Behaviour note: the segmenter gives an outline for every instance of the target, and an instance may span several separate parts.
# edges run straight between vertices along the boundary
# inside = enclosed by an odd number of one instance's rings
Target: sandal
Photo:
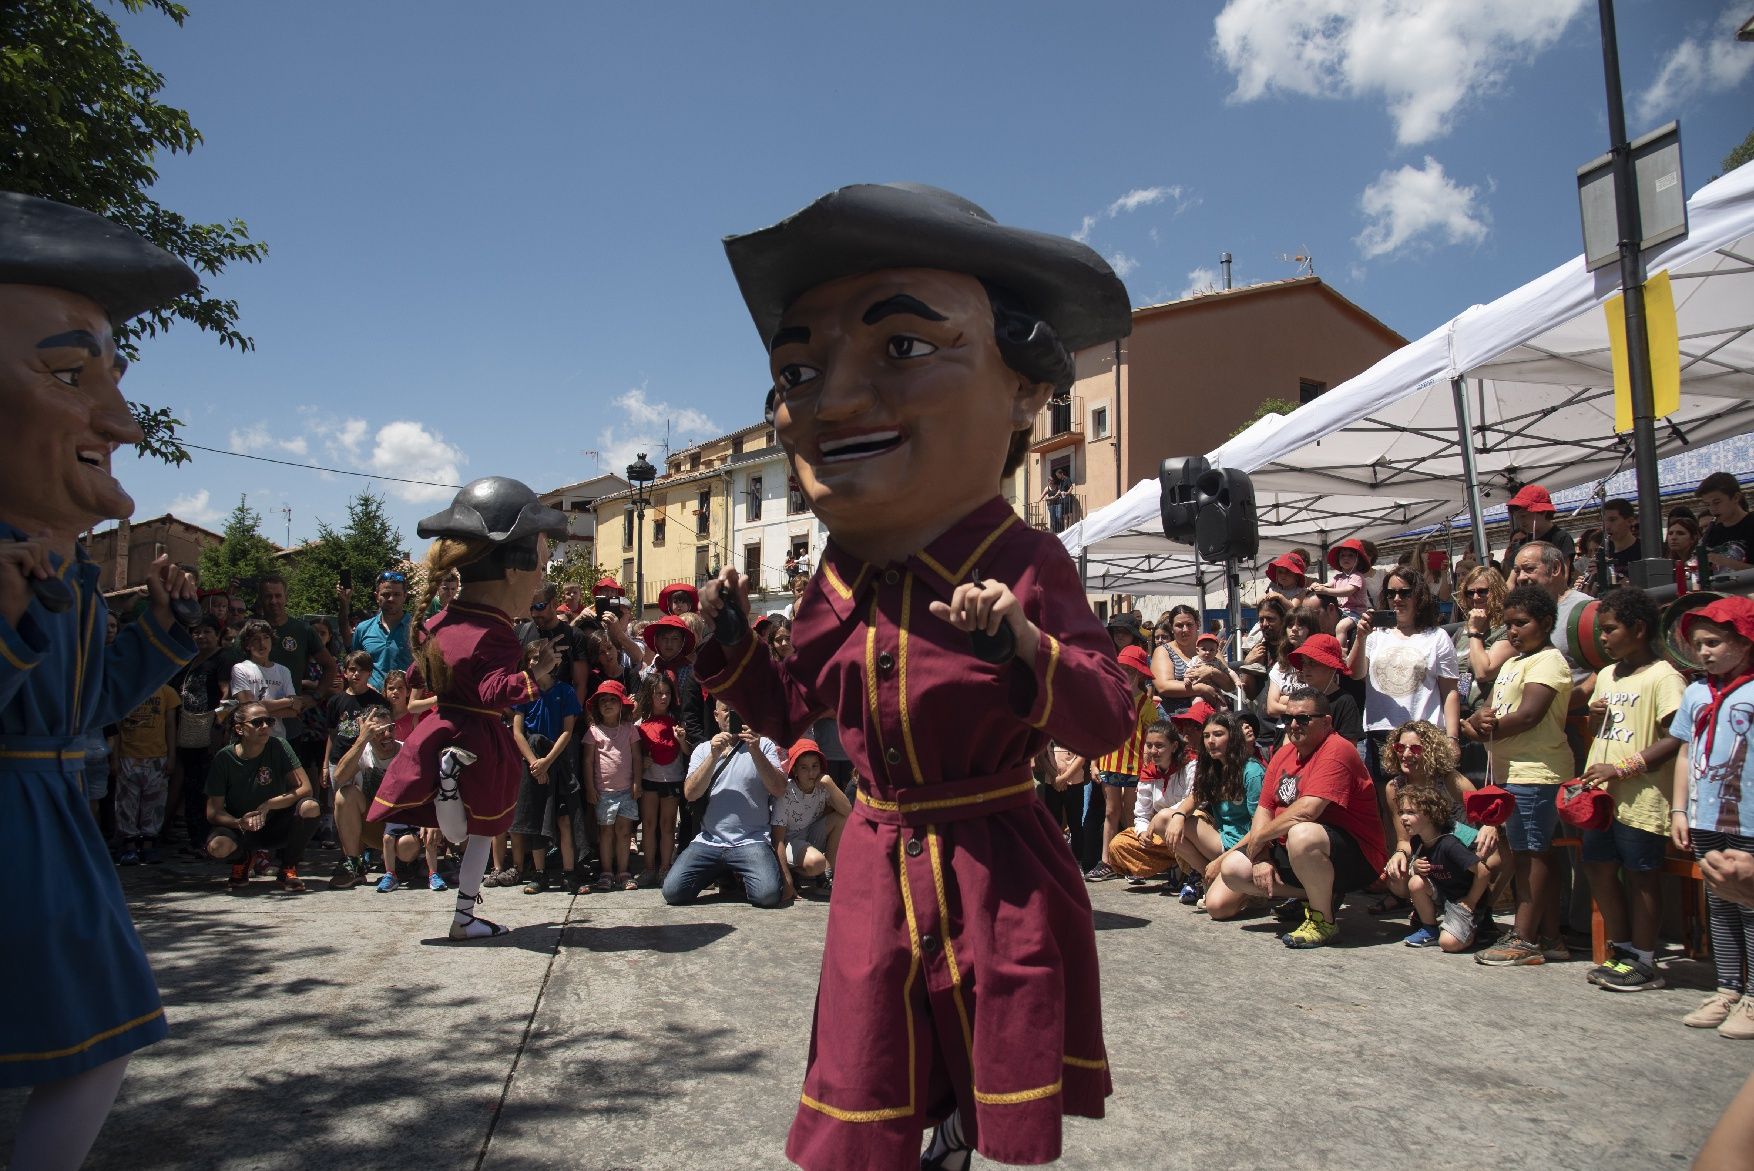
[[[534,895],[545,893],[549,888],[549,881],[545,871],[535,871],[530,880],[522,889],[522,893],[526,895]]]
[[[1383,895],[1369,904],[1366,911],[1373,916],[1382,916],[1394,914],[1413,906],[1409,900],[1390,893]]]
[[[463,917],[467,922],[457,923],[454,918],[447,935],[451,941],[470,941],[496,937],[510,934],[510,928],[478,916],[461,908],[464,903],[479,905],[485,900],[478,894],[471,900],[468,896],[459,894],[454,915]]]
[[[639,884],[631,873],[624,872],[617,876],[616,880],[623,891],[634,891],[639,889]]]
[[[593,888],[596,892],[605,893],[611,892],[614,888],[612,875],[603,872],[596,881]]]

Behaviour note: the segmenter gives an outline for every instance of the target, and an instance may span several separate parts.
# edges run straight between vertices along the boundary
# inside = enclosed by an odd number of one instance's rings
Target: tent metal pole
[[[1237,562],[1232,560],[1225,562],[1227,604],[1227,618],[1232,655],[1236,661],[1240,661],[1242,654],[1242,629],[1240,579]]]
[[[1465,379],[1459,376],[1451,379],[1459,451],[1461,456],[1465,494],[1469,513],[1472,536],[1478,561],[1482,565],[1491,565],[1491,551],[1486,542],[1485,528],[1472,434],[1473,428],[1466,391]]]

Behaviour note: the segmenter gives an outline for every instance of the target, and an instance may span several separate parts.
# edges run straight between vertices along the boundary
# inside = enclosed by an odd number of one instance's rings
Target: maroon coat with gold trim
[[[921,1129],[960,1105],[980,1153],[1007,1163],[1041,1163],[1058,1157],[1062,1114],[1100,1117],[1110,1086],[1102,1034],[1095,940],[1086,887],[1062,836],[1034,795],[1029,763],[1050,739],[1081,754],[1098,756],[1126,738],[1133,721],[1133,693],[1104,630],[1091,613],[1074,566],[1057,540],[1024,524],[996,497],[905,562],[885,567],[865,565],[830,544],[794,615],[794,656],[777,662],[756,638],[729,649],[709,641],[696,660],[703,682],[763,733],[785,745],[804,735],[824,710],[832,714],[863,781],[855,812],[840,842],[809,1066],[787,1153],[811,1170],[914,1167]],[[1035,659],[993,666],[972,656],[969,637],[931,614],[927,606],[977,576],[1009,585],[1044,636]]]
[[[510,618],[498,609],[457,599],[426,621],[430,640],[450,670],[450,680],[435,709],[420,721],[387,771],[368,813],[368,820],[437,827],[434,808],[440,753],[453,745],[476,753],[477,761],[463,770],[458,781],[472,836],[504,833],[510,825],[522,772],[522,759],[502,716],[513,705],[529,702],[539,693],[522,666],[523,651]]]

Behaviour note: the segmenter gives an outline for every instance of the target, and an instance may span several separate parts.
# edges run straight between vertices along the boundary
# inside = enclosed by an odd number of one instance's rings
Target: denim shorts
[[[1544,853],[1551,847],[1558,815],[1556,802],[1560,785],[1509,783],[1504,786],[1513,798],[1513,807],[1504,828],[1506,842],[1513,852]]]
[[[601,827],[612,826],[617,817],[633,822],[639,821],[639,806],[629,789],[617,792],[599,791],[596,809],[596,822]]]
[[[1137,787],[1138,781],[1138,775],[1112,772],[1100,772],[1099,776],[1102,784],[1107,787],[1120,789]]]
[[[1665,859],[1668,837],[1633,827],[1616,820],[1607,830],[1586,829],[1582,833],[1581,859],[1586,863],[1617,863],[1625,870],[1633,872],[1649,872],[1659,870]]]

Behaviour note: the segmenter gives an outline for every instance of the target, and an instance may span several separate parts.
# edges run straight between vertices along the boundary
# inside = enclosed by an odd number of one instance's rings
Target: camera
[[[733,736],[740,736],[744,728],[744,722],[737,712],[733,711],[728,713],[727,724],[727,731]]]
[[[614,606],[614,598],[607,594],[598,594],[593,596],[594,607],[597,618],[601,621]]]

